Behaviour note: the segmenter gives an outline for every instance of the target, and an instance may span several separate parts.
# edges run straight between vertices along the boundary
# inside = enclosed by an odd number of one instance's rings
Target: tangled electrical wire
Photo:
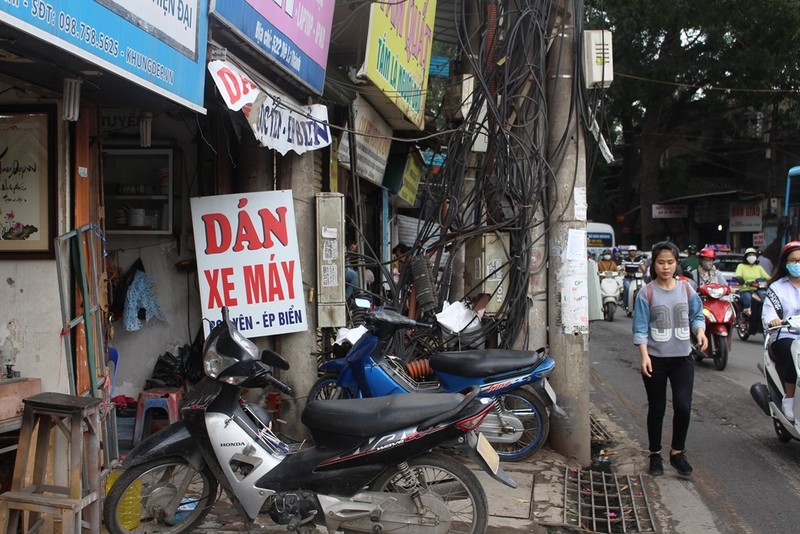
[[[414,300],[416,317],[435,324],[434,313],[441,311],[442,302],[458,300],[455,279],[474,266],[458,264],[456,251],[490,233],[502,247],[502,257],[496,259],[477,277],[470,277],[462,292],[468,298],[480,294],[487,286],[504,292],[491,313],[484,317],[479,331],[470,333],[474,339],[494,339],[499,348],[527,345],[527,324],[533,295],[530,286],[532,277],[545,274],[543,256],[534,257],[534,246],[545,249],[548,226],[563,215],[551,191],[574,137],[568,132],[588,109],[580,66],[582,2],[572,0],[569,19],[560,2],[528,0],[489,0],[479,3],[478,24],[468,24],[468,2],[453,3],[460,52],[473,76],[473,91],[461,101],[462,117],[448,120],[443,147],[444,162],[438,174],[430,174],[420,185],[419,229],[397,280],[393,280],[390,266],[376,264],[390,285],[391,305],[402,311],[409,300]],[[548,90],[569,91],[570,122],[561,132],[552,132],[554,120],[548,113]],[[447,332],[412,334],[401,344],[422,355],[447,344]],[[554,65],[562,64],[560,56],[569,52],[562,39],[554,38],[568,33],[575,36],[570,74],[552,83]],[[477,34],[471,34],[469,28],[477,28]],[[579,175],[576,163],[573,179]],[[369,252],[364,257],[378,257]]]

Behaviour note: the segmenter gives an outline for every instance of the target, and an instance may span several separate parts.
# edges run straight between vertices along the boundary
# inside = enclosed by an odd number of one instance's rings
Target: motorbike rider
[[[800,315],[800,241],[791,241],[784,246],[781,252],[779,264],[775,275],[769,280],[767,294],[763,308],[763,320],[765,325],[770,327],[779,326],[782,322],[782,318]],[[786,327],[772,334],[770,344],[771,352],[770,356],[775,363],[779,375],[784,382],[785,397],[782,402],[782,410],[787,419],[794,421],[793,404],[797,374],[791,354],[791,346],[793,341],[800,338],[800,332],[792,332]]]
[[[762,267],[756,263],[757,257],[757,252],[755,248],[749,246],[744,253],[744,261],[737,265],[735,276],[743,280],[744,285],[740,287],[738,291],[741,298],[742,305],[744,309],[750,308],[753,294],[756,288],[752,287],[750,283],[760,278],[767,279],[771,276]]]
[[[616,262],[612,258],[610,249],[604,249],[601,254],[601,260],[597,263],[597,267],[599,272],[610,271],[617,271],[618,269]]]
[[[763,267],[766,272],[772,275],[774,268],[772,261],[764,255],[762,250],[758,248],[757,253],[758,258],[757,263]]]
[[[685,273],[691,270],[697,270],[701,261],[697,254],[697,247],[694,245],[689,245],[686,250],[688,256],[681,262],[681,266],[684,273]]]
[[[723,285],[727,285],[727,281],[722,273],[718,272],[714,263],[716,259],[716,253],[714,249],[705,246],[698,255],[699,265],[695,271],[688,273],[689,279],[696,283],[696,287],[710,283],[717,283]]]
[[[634,277],[635,273],[639,272],[644,273],[645,271],[645,262],[638,253],[638,249],[636,245],[630,245],[627,250],[627,257],[623,257],[621,267],[624,272],[623,289],[622,299],[624,304],[628,302],[628,292],[630,284]]]

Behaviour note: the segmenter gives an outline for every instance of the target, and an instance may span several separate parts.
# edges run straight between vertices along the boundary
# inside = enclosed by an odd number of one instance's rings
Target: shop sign
[[[656,219],[675,218],[686,218],[688,215],[688,206],[684,204],[667,205],[665,204],[652,204],[652,218]]]
[[[365,76],[389,98],[414,125],[423,130],[426,94],[436,9],[436,0],[407,0],[400,2],[373,2],[370,7],[370,18],[365,59],[358,76]]]
[[[308,329],[292,193],[288,190],[191,198],[191,207],[203,318],[211,320],[203,322],[206,336],[210,333],[211,328],[221,320],[221,308],[226,305],[239,332],[249,338],[303,331]]]
[[[368,103],[358,95],[353,103],[355,122],[354,129],[356,133],[357,174],[362,177],[378,185],[382,185],[383,178],[388,160],[391,142],[392,129]],[[350,169],[350,150],[349,133],[345,131],[340,142],[338,156],[340,165]]]
[[[256,138],[262,146],[276,150],[284,156],[290,149],[299,154],[327,146],[332,142],[328,122],[327,107],[319,104],[303,106],[290,97],[275,90],[260,87],[233,64],[225,61],[211,61],[208,65],[209,71],[227,106],[234,111],[242,110]]]
[[[766,241],[765,236],[763,232],[753,233],[753,246],[758,248],[762,248],[765,247],[765,243]]]
[[[417,150],[411,150],[407,158],[402,177],[402,185],[398,195],[410,208],[415,206],[418,189],[423,170],[423,161]]]
[[[207,13],[208,0],[164,0],[149,2],[134,2],[119,0],[60,0],[27,2],[15,0],[0,2],[0,21],[8,24],[196,111],[205,112],[203,107],[207,29]]]
[[[760,203],[750,203],[746,204],[731,204],[729,220],[730,218],[729,228],[731,232],[760,232],[762,229],[762,212]]]
[[[210,12],[242,38],[284,70],[318,94],[323,92],[335,0],[211,0]]]

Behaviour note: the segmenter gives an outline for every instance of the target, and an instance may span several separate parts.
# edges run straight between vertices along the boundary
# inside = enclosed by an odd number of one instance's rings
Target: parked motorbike
[[[715,367],[719,371],[724,370],[727,364],[729,352],[731,345],[731,334],[736,318],[736,312],[729,298],[725,298],[730,294],[730,287],[717,283],[707,283],[699,286],[696,291],[703,303],[703,314],[705,318],[705,330],[708,341],[707,351],[703,351],[696,344],[692,342],[692,353],[696,361],[700,361],[705,358],[713,359]]]
[[[367,315],[365,333],[355,341],[346,357],[325,362],[320,368],[325,374],[312,386],[308,399],[375,397],[406,392],[453,393],[475,386],[480,388],[480,397],[493,398],[497,401],[491,414],[484,420],[479,429],[495,447],[502,460],[519,461],[529,457],[543,446],[549,434],[549,409],[563,415],[563,410],[557,405],[555,392],[546,379],[556,364],[543,349],[532,351],[497,349],[466,350],[434,353],[429,359],[412,361],[405,365],[399,358],[386,354],[385,347],[396,331],[409,328],[434,328],[434,325],[418,322],[389,309],[372,310]],[[412,375],[435,378],[430,381],[417,381]]]
[[[599,271],[600,283],[600,290],[603,308],[604,319],[609,322],[613,322],[618,302],[622,291],[621,278],[617,271]]]
[[[630,283],[627,295],[627,300],[625,303],[627,317],[632,317],[634,307],[639,290],[644,286],[644,274],[640,272],[636,272],[630,276]]]
[[[767,416],[771,416],[778,439],[783,442],[787,442],[793,439],[800,440],[800,421],[796,416],[794,421],[788,420],[782,410],[782,402],[785,394],[783,381],[778,374],[775,364],[769,354],[770,350],[769,332],[780,330],[781,328],[800,329],[800,316],[793,316],[783,321],[782,326],[770,327],[765,335],[763,360],[757,365],[766,383],[754,383],[750,389],[751,397]],[[800,363],[800,344],[796,340],[791,346],[792,363],[797,367]],[[796,394],[794,398],[793,409],[795,414],[800,414],[800,395]],[[800,393],[799,386],[797,392]]]
[[[743,308],[740,297],[736,301],[736,309],[737,313],[736,322],[736,330],[739,337],[742,341],[747,341],[751,335],[758,334],[764,334],[763,326],[760,312],[752,314],[752,303],[750,308]],[[763,278],[759,278],[745,285],[755,288],[752,298],[754,303],[757,299],[762,307],[765,298],[767,287],[767,280]],[[743,287],[744,281],[740,278],[736,281],[740,284],[739,287]]]
[[[292,389],[272,376],[268,365],[288,370],[288,363],[274,352],[265,351],[259,360],[257,347],[237,331],[223,307],[223,321],[214,327],[204,346],[203,363],[206,376],[186,395],[182,412],[183,419],[148,437],[132,450],[122,463],[124,470],[109,491],[104,504],[104,522],[111,534],[134,532],[189,533],[213,507],[220,485],[238,511],[252,522],[259,513],[268,513],[273,521],[295,532],[310,533],[318,526],[332,532],[416,532],[423,533],[460,532],[483,533],[487,527],[487,497],[475,474],[460,462],[446,455],[431,452],[434,447],[449,446],[461,449],[494,478],[513,488],[517,485],[499,466],[499,457],[476,428],[492,410],[493,401],[477,398],[477,388],[469,393],[397,395],[375,399],[358,399],[310,402],[301,417],[317,445],[294,452],[271,431],[267,411],[241,401],[242,389],[272,386],[288,394]]]

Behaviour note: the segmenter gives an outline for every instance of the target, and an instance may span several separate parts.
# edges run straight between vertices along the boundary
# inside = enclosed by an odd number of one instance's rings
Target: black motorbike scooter
[[[268,513],[274,522],[300,534],[312,532],[319,526],[333,532],[395,532],[433,534],[448,532],[483,533],[487,527],[488,507],[485,493],[474,473],[453,457],[431,452],[433,448],[450,447],[462,450],[494,478],[513,488],[517,484],[500,468],[497,453],[477,429],[493,407],[493,400],[476,398],[478,387],[465,396],[459,393],[407,394],[365,399],[317,401],[309,403],[301,417],[317,445],[294,452],[271,431],[267,413],[241,401],[242,389],[272,386],[288,394],[291,388],[273,377],[268,366],[288,370],[288,363],[274,352],[266,351],[260,357],[256,346],[236,330],[223,307],[223,321],[214,327],[204,345],[203,365],[206,376],[185,396],[181,420],[150,436],[132,450],[121,465],[125,469],[109,491],[104,504],[104,522],[111,534],[137,532],[177,534],[191,532],[212,508],[220,485],[239,512],[251,522],[261,513]]]
[[[767,280],[763,278],[759,278],[747,284],[754,289],[750,308],[744,309],[741,302],[741,297],[737,294],[733,302],[736,313],[735,327],[739,338],[743,341],[747,341],[751,335],[760,334],[764,334],[763,326],[761,316],[761,311],[766,293],[767,285]],[[740,277],[735,277],[741,288],[744,284],[744,280]]]

